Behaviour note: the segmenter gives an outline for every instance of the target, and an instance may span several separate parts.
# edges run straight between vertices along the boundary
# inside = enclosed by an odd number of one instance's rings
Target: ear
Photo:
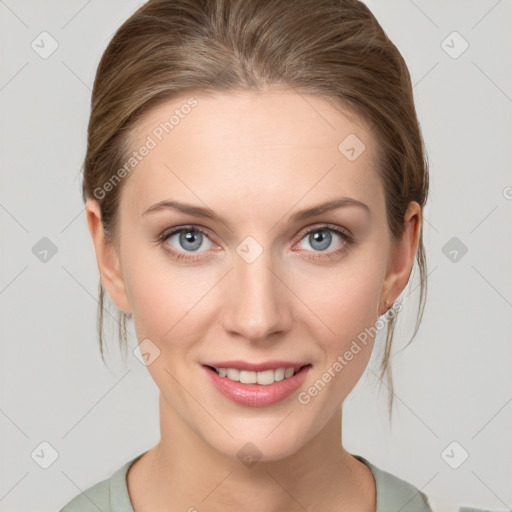
[[[418,247],[422,224],[422,213],[420,205],[416,201],[411,201],[408,206],[404,218],[404,232],[402,238],[393,247],[386,276],[384,281],[381,298],[381,304],[379,316],[385,313],[395,301],[408,283],[411,273]]]
[[[107,292],[118,308],[127,313],[131,312],[125,285],[121,270],[119,256],[113,243],[105,236],[101,220],[101,210],[97,201],[89,198],[86,202],[86,213],[88,226],[95,249],[96,257],[102,282]]]

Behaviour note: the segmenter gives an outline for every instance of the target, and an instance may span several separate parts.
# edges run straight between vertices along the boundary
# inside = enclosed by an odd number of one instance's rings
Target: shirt
[[[122,465],[111,477],[90,487],[67,503],[59,512],[119,512],[134,512],[127,489],[126,475],[130,466],[144,454],[142,454]],[[411,484],[387,472],[380,469],[361,456],[357,455],[351,455],[371,469],[376,483],[376,499],[377,503],[376,512],[432,512],[427,497]]]

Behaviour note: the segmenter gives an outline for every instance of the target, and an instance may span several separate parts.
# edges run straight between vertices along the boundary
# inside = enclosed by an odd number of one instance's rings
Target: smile
[[[308,363],[304,364],[288,362],[253,364],[232,361],[228,364],[220,363],[202,365],[215,389],[223,396],[238,404],[250,407],[261,407],[273,405],[286,399],[302,385],[312,365]]]
[[[240,370],[235,368],[216,368],[212,368],[217,372],[220,377],[226,377],[227,379],[245,384],[250,384],[269,385],[291,377],[298,371],[294,368],[278,368],[274,370],[272,369],[261,371]]]

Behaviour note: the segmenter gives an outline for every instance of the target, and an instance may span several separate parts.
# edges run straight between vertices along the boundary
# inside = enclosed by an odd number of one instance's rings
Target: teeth
[[[295,375],[295,368],[278,368],[274,370],[268,370],[257,372],[254,371],[240,370],[232,368],[215,368],[216,372],[222,377],[227,377],[228,379],[246,384],[250,384],[269,385]]]
[[[248,384],[253,384],[257,382],[257,373],[252,371],[240,370],[239,375],[239,380],[241,383]]]
[[[279,368],[274,371],[274,377],[275,381],[280,381],[284,379],[286,370],[283,368]]]
[[[230,380],[239,381],[239,371],[240,370],[236,369],[229,368],[228,370],[224,369],[227,373],[226,375]]]

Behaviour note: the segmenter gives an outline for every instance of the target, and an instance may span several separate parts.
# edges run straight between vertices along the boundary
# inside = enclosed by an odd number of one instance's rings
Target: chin
[[[295,424],[287,423],[287,419],[280,425],[281,419],[276,422],[274,418],[259,421],[254,419],[250,420],[252,424],[250,429],[242,425],[225,425],[232,436],[221,434],[212,438],[210,432],[203,438],[205,442],[222,455],[229,458],[238,460],[249,468],[258,462],[266,462],[283,460],[300,450],[307,440],[299,432],[300,426],[296,424],[298,418],[294,418]]]

